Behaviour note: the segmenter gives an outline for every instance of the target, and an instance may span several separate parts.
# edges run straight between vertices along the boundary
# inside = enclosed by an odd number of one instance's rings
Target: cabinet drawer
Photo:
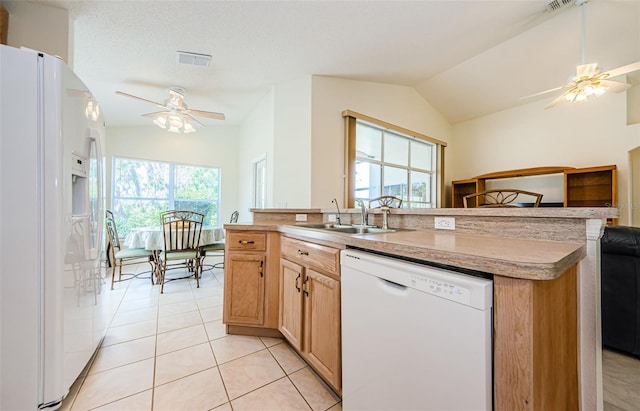
[[[232,231],[227,233],[226,242],[230,251],[252,250],[257,251],[266,251],[266,233],[244,232],[234,232]]]
[[[291,260],[296,260],[307,266],[314,267],[339,276],[339,249],[313,243],[293,239],[283,236],[281,244],[281,250],[282,254],[288,256]]]

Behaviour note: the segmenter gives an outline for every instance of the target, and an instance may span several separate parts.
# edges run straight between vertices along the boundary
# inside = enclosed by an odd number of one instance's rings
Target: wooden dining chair
[[[394,196],[390,196],[382,196],[369,200],[369,209],[376,208],[388,207],[391,208],[401,208],[403,200]]]
[[[522,196],[533,200],[533,207],[538,207],[541,201],[543,194],[517,189],[495,189],[467,195],[463,197],[463,202],[464,208],[475,207],[520,207],[520,205],[515,201]],[[469,202],[470,200],[475,201],[475,205]]]
[[[166,274],[171,269],[183,268],[188,272],[192,272],[192,274],[178,278],[169,279],[169,281],[176,279],[189,278],[194,275],[199,289],[200,263],[200,257],[199,244],[204,218],[203,214],[191,211],[183,210],[175,210],[166,212],[161,215],[163,234],[164,248],[159,252],[158,259],[158,271],[161,283],[161,293],[163,293],[165,281],[167,282]]]
[[[108,240],[107,253],[107,258],[111,268],[112,274],[111,289],[113,290],[115,279],[116,269],[118,272],[118,282],[122,281],[122,275],[134,276],[134,273],[122,273],[122,267],[125,266],[139,264],[147,261],[151,265],[150,276],[152,286],[154,283],[153,277],[156,271],[154,254],[153,251],[142,248],[122,248],[117,229],[116,223],[113,214],[110,210],[106,210],[105,223]]]
[[[200,247],[200,252],[201,264],[203,260],[204,262],[204,258],[208,256],[220,256],[224,257],[225,246],[225,242],[224,237],[222,239],[213,243],[207,244]],[[230,223],[237,223],[237,221],[240,213],[236,210],[231,214]],[[213,264],[210,268],[224,268],[224,258],[223,261]]]

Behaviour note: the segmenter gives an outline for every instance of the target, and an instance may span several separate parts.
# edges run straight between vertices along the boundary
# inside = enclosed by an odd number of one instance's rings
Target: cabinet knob
[[[297,250],[297,253],[300,255],[308,256],[309,254],[309,253],[305,251]]]
[[[295,280],[295,286],[298,292],[302,291],[301,290],[300,286],[299,285],[299,281],[301,277],[301,275],[299,272]]]
[[[254,244],[254,241],[252,240],[239,240],[239,243],[245,245],[250,244]]]

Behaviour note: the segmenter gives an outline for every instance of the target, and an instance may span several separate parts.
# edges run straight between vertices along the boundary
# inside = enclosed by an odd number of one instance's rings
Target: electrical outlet
[[[336,222],[336,215],[331,214],[329,215],[328,216],[328,221],[331,222]]]
[[[307,214],[296,214],[295,216],[295,220],[299,222],[306,222],[307,220]]]
[[[450,230],[455,230],[455,218],[453,217],[435,217],[434,220],[434,225],[435,229]]]

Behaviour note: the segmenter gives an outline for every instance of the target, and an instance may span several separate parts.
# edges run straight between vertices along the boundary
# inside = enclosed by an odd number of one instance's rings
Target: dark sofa
[[[601,242],[601,277],[602,337],[604,346],[610,348],[631,354],[635,356],[640,356],[640,227],[614,226],[606,226]]]

